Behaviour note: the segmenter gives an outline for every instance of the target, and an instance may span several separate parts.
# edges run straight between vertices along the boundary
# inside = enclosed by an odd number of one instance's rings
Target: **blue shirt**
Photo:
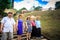
[[[39,20],[36,20],[35,22],[36,24],[36,28],[41,28],[41,24]]]

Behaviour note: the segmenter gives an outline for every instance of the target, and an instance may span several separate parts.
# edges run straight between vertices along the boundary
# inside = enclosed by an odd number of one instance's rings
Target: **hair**
[[[30,18],[31,17],[27,17],[26,20],[29,20]]]
[[[41,16],[36,16],[36,21],[38,19],[39,21],[40,17]]]
[[[12,12],[8,12],[8,14],[11,13],[9,14],[14,14]]]
[[[19,20],[22,15],[21,16],[21,13],[18,17]]]
[[[22,16],[20,13],[19,17]]]
[[[25,19],[28,20],[28,17]]]

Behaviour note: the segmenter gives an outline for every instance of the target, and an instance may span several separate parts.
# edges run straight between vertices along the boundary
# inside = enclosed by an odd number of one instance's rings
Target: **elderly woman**
[[[37,33],[36,32],[36,37],[41,37],[41,27],[40,16],[37,16],[35,21],[36,25]]]
[[[32,30],[31,37],[36,37],[36,27],[35,20],[35,16],[31,16],[31,18]]]
[[[27,28],[27,40],[29,40],[31,36],[32,28],[32,26],[30,16],[28,16],[26,20]]]

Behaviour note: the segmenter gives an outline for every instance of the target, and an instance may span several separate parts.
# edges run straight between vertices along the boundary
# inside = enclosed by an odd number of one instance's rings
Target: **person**
[[[24,24],[22,19],[22,15],[21,14],[18,16],[17,25],[17,30],[18,40],[21,40],[22,37],[21,37],[23,33],[23,28]]]
[[[1,21],[0,23],[0,34],[1,32]]]
[[[30,16],[28,16],[26,20],[27,26],[27,40],[30,40],[32,30],[32,26],[30,18]]]
[[[35,16],[31,16],[31,20],[32,28],[31,38],[37,37],[36,36],[36,27],[35,20]]]
[[[5,17],[3,17],[3,19],[1,21],[1,32],[3,33],[2,36],[1,40],[7,40],[8,37],[8,40],[13,40],[13,28],[15,31],[15,21],[13,17],[13,13],[11,12],[6,13],[9,15]]]
[[[41,37],[41,27],[40,16],[37,16],[35,21],[36,25],[37,33],[36,32],[36,37],[39,37],[37,38]]]

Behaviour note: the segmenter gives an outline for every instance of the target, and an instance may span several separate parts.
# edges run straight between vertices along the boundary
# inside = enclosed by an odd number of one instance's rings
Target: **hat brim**
[[[16,10],[12,9],[5,9],[4,12],[8,14],[10,12],[13,14],[17,13],[16,12]]]

